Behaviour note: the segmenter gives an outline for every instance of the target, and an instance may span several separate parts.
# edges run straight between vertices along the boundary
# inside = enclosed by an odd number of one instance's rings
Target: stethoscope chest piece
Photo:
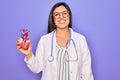
[[[55,59],[54,58],[53,56],[49,56],[48,60],[51,62]]]

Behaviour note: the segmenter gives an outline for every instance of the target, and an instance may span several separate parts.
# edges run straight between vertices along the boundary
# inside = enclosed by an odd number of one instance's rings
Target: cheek
[[[59,24],[58,23],[58,22],[55,18],[54,21],[55,25]]]
[[[66,20],[69,24],[70,21],[70,17],[67,17]]]
[[[69,17],[67,21],[69,25],[70,22],[70,18]]]

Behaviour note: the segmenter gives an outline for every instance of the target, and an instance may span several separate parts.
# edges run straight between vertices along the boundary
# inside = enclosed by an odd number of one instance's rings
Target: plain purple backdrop
[[[35,74],[30,71],[27,67],[24,61],[24,55],[19,52],[16,48],[16,41],[19,35],[20,35],[20,31],[18,31],[22,28],[26,28],[30,30],[29,37],[31,39],[33,46],[33,52],[35,53],[36,48],[39,38],[43,35],[47,33],[48,18],[50,10],[55,3],[61,1],[66,2],[70,7],[72,11],[73,17],[73,29],[78,32],[86,36],[87,41],[91,52],[92,62],[92,67],[93,73],[95,80],[120,80],[120,1],[118,0],[67,0],[0,0],[0,80],[40,80],[41,76],[41,72],[40,74]]]

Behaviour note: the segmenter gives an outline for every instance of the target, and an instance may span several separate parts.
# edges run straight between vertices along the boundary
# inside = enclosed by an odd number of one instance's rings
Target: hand
[[[18,50],[26,56],[27,60],[30,58],[31,58],[32,54],[32,45],[30,40],[27,40],[25,43],[22,38],[18,38],[16,45]]]

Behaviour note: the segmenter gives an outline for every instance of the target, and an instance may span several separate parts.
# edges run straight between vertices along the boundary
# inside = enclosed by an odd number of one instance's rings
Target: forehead
[[[60,6],[59,7],[55,8],[54,12],[60,12],[67,11],[67,9],[62,5]]]

